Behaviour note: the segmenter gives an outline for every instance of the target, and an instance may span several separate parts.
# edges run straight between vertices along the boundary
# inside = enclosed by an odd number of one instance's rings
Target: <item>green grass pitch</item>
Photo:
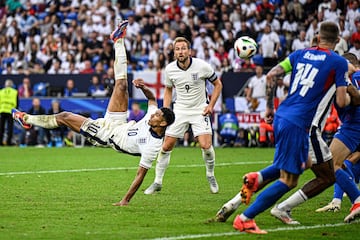
[[[240,190],[242,175],[247,172],[259,170],[272,162],[274,149],[248,148],[216,148],[216,175],[220,189],[219,194],[211,194],[205,175],[205,169],[199,148],[176,148],[173,152],[171,162],[164,180],[163,189],[160,193],[148,196],[143,194],[144,189],[154,180],[154,167],[150,170],[139,190],[127,207],[115,207],[111,204],[120,200],[127,190],[134,177],[138,166],[139,158],[118,153],[110,149],[86,147],[82,148],[31,148],[1,147],[0,152],[0,239],[166,239],[318,239],[356,239],[359,233],[359,222],[344,224],[343,219],[349,212],[350,203],[346,197],[339,213],[314,213],[316,209],[328,203],[332,197],[332,187],[317,197],[293,210],[293,217],[303,224],[298,226],[287,226],[270,216],[269,209],[256,217],[258,226],[270,232],[266,235],[253,235],[236,232],[232,227],[233,216],[225,223],[207,223],[207,220],[213,217],[222,204],[234,196]],[[299,186],[314,176],[310,170],[301,176]],[[242,204],[236,213],[240,213],[247,207]]]

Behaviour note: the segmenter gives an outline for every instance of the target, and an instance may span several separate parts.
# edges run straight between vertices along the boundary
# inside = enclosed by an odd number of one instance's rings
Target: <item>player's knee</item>
[[[58,113],[56,116],[56,118],[57,122],[61,123],[66,122],[66,121],[72,113],[70,112],[65,111]]]
[[[210,143],[199,143],[200,147],[200,148],[205,150],[210,149],[210,147],[213,145]]]

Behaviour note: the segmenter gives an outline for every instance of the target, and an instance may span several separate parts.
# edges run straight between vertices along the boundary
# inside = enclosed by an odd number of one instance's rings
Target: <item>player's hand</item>
[[[213,111],[213,109],[211,107],[207,106],[204,110],[202,114],[204,116],[208,116],[212,115]]]
[[[133,84],[136,88],[140,88],[140,89],[144,87],[145,85],[145,83],[143,79],[141,78],[136,78],[138,79],[134,79],[132,82]]]
[[[114,206],[126,206],[130,203],[126,200],[120,200],[122,201],[112,204]]]
[[[272,124],[274,119],[274,110],[269,108],[266,108],[265,117],[265,122],[269,124]]]

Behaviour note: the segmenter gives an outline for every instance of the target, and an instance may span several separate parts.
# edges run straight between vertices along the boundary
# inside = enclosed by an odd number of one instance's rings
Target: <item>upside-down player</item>
[[[138,122],[133,121],[127,122],[128,99],[127,64],[126,50],[124,44],[124,39],[128,22],[124,21],[119,24],[117,29],[109,36],[114,41],[115,55],[114,70],[116,82],[104,118],[92,119],[84,117],[80,115],[68,112],[63,112],[53,115],[31,115],[15,110],[13,112],[13,118],[25,128],[35,125],[50,129],[65,125],[73,130],[82,134],[95,146],[106,146],[111,147],[115,150],[133,155],[141,155],[139,166],[136,176],[127,192],[120,202],[113,204],[117,206],[127,205],[140,186],[148,170],[151,166],[157,155],[161,147],[165,131],[168,125],[173,124],[175,117],[173,111],[168,108],[157,108],[157,102],[154,95],[144,84],[143,79],[136,79],[132,82],[137,88],[141,89],[148,100],[148,110],[146,116]]]

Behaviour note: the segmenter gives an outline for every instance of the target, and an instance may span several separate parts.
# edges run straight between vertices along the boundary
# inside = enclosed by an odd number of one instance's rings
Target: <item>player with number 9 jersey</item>
[[[206,80],[209,80],[211,82],[217,80],[217,76],[213,68],[206,62],[201,59],[195,58],[190,58],[190,65],[188,69],[182,69],[178,66],[178,62],[174,61],[166,66],[165,71],[165,83],[166,87],[171,87],[175,86],[176,92],[176,99],[174,103],[174,111],[183,112],[190,114],[199,114],[201,115],[204,109],[208,104],[209,100],[206,91]]]
[[[206,169],[206,176],[209,183],[211,193],[218,193],[218,185],[214,176],[215,158],[215,152],[212,145],[212,127],[210,119],[215,104],[221,92],[222,84],[210,64],[201,59],[191,57],[191,50],[190,43],[185,37],[177,37],[173,43],[175,60],[167,65],[165,69],[165,74],[164,107],[169,107],[173,101],[173,95],[176,91],[176,96],[173,108],[176,118],[173,124],[167,128],[162,149],[158,156],[156,168],[156,174],[154,182],[149,188],[145,190],[145,194],[151,194],[161,190],[163,177],[170,160],[171,151],[175,147],[177,139],[183,138],[186,131],[191,127],[194,137],[197,137],[199,145],[202,151]],[[211,98],[207,95],[206,86],[208,80],[214,87]]]

